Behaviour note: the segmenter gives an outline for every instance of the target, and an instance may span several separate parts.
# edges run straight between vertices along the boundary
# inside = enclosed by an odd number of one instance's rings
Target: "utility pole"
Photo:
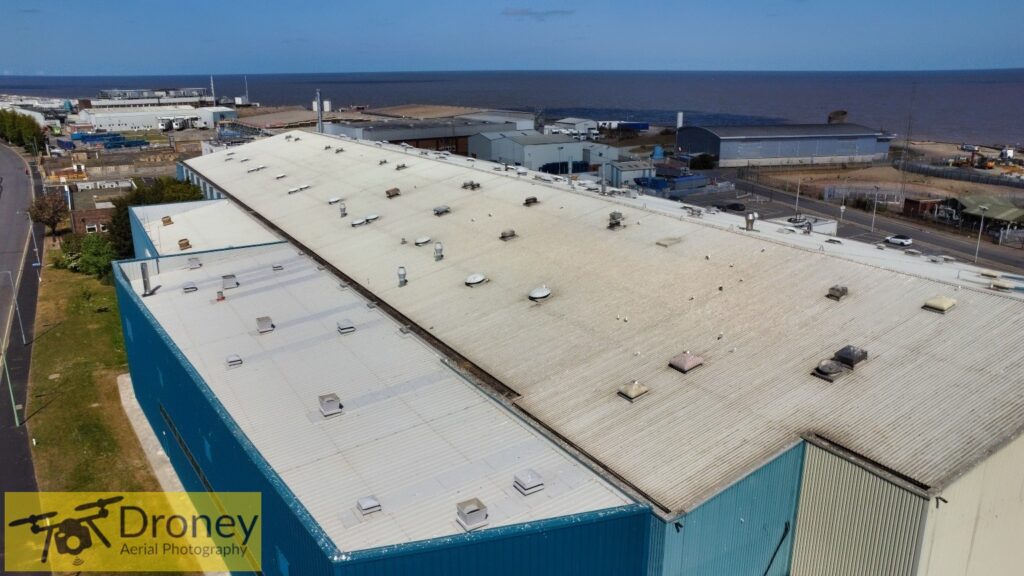
[[[799,217],[799,203],[801,188],[802,181],[802,177],[798,177],[798,183],[796,192],[795,209],[795,217]]]
[[[875,230],[875,221],[877,209],[877,203],[879,188],[879,186],[874,186],[875,190],[873,206],[871,225],[871,232],[873,233]]]
[[[977,264],[979,257],[981,236],[984,229],[984,222],[985,214],[989,208],[983,205],[978,207],[982,214],[980,222],[975,254],[974,261]]]

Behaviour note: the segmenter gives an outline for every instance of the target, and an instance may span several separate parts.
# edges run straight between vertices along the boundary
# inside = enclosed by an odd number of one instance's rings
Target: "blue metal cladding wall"
[[[141,406],[186,489],[190,491],[206,490],[260,492],[263,517],[263,573],[272,576],[338,575],[338,567],[330,559],[336,552],[334,546],[307,512],[237,427],[188,361],[143,306],[140,298],[127,283],[119,266],[115,264],[116,286],[133,386]],[[275,547],[287,558],[289,569],[287,575],[278,570]]]
[[[239,429],[185,357],[142,304],[140,296],[133,291],[120,265],[115,264],[116,285],[132,381],[138,400],[187,490],[260,491],[264,516],[262,574],[277,576],[432,574],[477,576],[481,574],[510,575],[646,575],[651,525],[650,508],[635,504],[606,510],[486,530],[480,532],[345,554],[340,553]]]
[[[129,209],[130,228],[131,230],[135,259],[154,257],[158,255],[157,250],[133,210]]]
[[[631,505],[590,513],[498,528],[479,532],[354,553],[341,563],[343,576],[433,575],[454,576],[535,576],[540,575],[563,576],[643,576],[647,574],[647,554],[651,515],[648,506]]]
[[[877,147],[876,136],[848,137],[770,138],[762,139],[756,138],[722,141],[720,151],[720,160],[788,158],[842,157],[847,156],[870,156],[876,153]]]
[[[745,576],[749,575],[788,576],[789,570],[805,444],[801,442],[729,488],[674,522],[653,521],[664,529],[663,544],[664,554],[661,573],[666,576]]]

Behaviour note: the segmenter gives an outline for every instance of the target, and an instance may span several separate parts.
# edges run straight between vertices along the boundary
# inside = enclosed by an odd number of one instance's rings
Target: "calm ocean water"
[[[457,72],[249,75],[250,98],[266,105],[303,104],[308,107],[316,87],[337,107],[352,104],[380,106],[408,103],[434,103],[540,111],[546,116],[578,116],[602,119],[621,119],[674,125],[676,111],[685,111],[687,124],[711,124],[823,122],[831,109],[848,109],[850,121],[906,135],[912,113],[911,133],[914,138],[929,138],[985,144],[1024,143],[1024,69],[990,71],[819,73],[797,72]],[[209,76],[79,77],[28,77],[0,76],[0,92],[49,96],[90,97],[103,88],[209,86]],[[218,96],[243,94],[242,76],[215,76]]]

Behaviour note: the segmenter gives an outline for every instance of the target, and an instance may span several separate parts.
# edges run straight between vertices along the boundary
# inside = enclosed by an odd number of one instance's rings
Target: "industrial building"
[[[270,532],[264,534],[264,574],[441,573],[759,574],[804,576],[1016,574],[1024,556],[1014,537],[1024,523],[1024,397],[1021,393],[1024,285],[1017,277],[842,241],[784,242],[785,226],[762,223],[751,230],[654,208],[583,192],[478,160],[295,131],[184,162],[183,177],[202,182],[259,219],[288,243],[202,255],[196,264],[173,258],[151,262],[162,289],[145,298],[139,263],[119,264],[118,286],[134,388],[186,485],[263,491]],[[502,433],[528,436],[564,463],[601,497],[556,499],[563,508],[534,522],[512,490],[515,466],[496,469],[486,450],[513,445]],[[499,515],[491,525],[464,535],[454,508],[463,496],[525,515]],[[383,493],[405,506],[424,493],[424,507],[366,519],[354,503],[370,494],[387,511]],[[348,413],[323,421],[315,397],[336,392]],[[473,394],[498,412],[466,414],[449,394]],[[439,405],[457,423],[416,428]],[[444,444],[457,438],[466,446],[455,459]],[[406,423],[416,432],[380,438]],[[398,395],[403,407],[379,404]],[[487,477],[494,493],[480,497]]]
[[[186,105],[170,105],[168,106],[152,106],[137,108],[92,108],[81,110],[78,117],[80,122],[92,125],[96,130],[111,131],[135,131],[156,130],[160,128],[160,117],[190,117],[196,115],[196,109]]]
[[[682,153],[691,156],[706,154],[715,158],[720,167],[862,163],[886,159],[893,135],[854,124],[834,123],[830,124],[799,124],[707,127],[685,126],[677,129],[677,146]]]
[[[234,204],[225,200],[204,200],[197,201],[137,206],[129,207],[129,219],[132,235],[135,257],[141,259],[185,253],[200,252],[252,245],[264,244],[281,241],[279,237]]]
[[[654,176],[655,172],[654,166],[651,162],[644,160],[633,160],[629,161],[613,162],[610,164],[609,179],[612,186],[620,187],[627,186],[635,186],[635,179],[640,178],[650,178]]]
[[[584,162],[583,143],[568,136],[552,134],[542,134],[535,130],[516,130],[514,131],[486,132],[470,136],[468,144],[468,153],[470,157],[493,161],[499,163],[526,167],[527,169],[562,174],[581,171],[570,168],[575,163]]]
[[[135,89],[110,89],[100,90],[96,98],[84,99],[78,99],[79,109],[92,108],[136,108],[158,106],[182,106],[197,107],[217,104],[208,88],[193,88]]]

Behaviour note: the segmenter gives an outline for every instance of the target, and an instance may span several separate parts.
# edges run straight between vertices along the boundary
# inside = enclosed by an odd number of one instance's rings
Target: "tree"
[[[129,207],[134,206],[203,200],[202,192],[198,187],[188,182],[181,182],[169,177],[161,177],[148,186],[136,183],[137,189],[125,196],[114,200],[115,211],[108,227],[109,231],[109,238],[117,258],[129,258],[133,256],[134,250],[129,214]]]
[[[82,240],[80,256],[77,263],[78,271],[101,278],[111,271],[112,267],[111,263],[116,255],[112,244],[105,234],[89,234]]]
[[[42,129],[31,116],[19,113],[14,110],[0,110],[0,136],[9,143],[13,145],[23,146],[27,151],[37,151],[44,148],[45,136]]]
[[[50,229],[52,235],[56,235],[57,226],[61,224],[69,215],[69,210],[63,196],[60,192],[49,192],[37,197],[28,208],[28,213],[33,221],[42,223]]]

